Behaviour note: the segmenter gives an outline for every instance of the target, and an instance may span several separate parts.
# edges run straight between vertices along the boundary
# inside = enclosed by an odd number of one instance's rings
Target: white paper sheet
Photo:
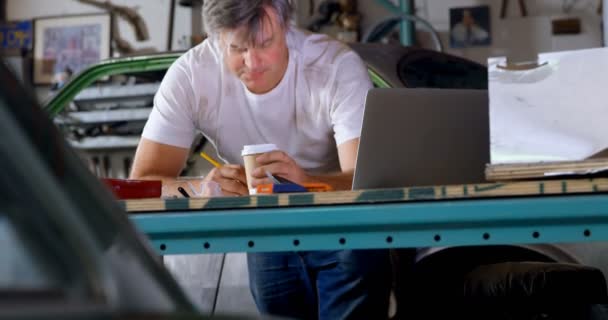
[[[506,58],[491,58],[488,63],[490,107],[491,155],[491,164],[523,162],[582,160],[608,147],[608,48],[591,49],[550,53],[539,55],[539,63],[547,63],[542,66],[531,70],[523,71],[504,70],[497,66],[505,66]]]

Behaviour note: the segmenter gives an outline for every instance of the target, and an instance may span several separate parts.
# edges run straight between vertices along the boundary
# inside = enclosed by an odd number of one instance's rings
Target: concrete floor
[[[249,289],[246,261],[246,253],[229,253],[225,254],[177,255],[164,256],[164,264],[173,275],[184,290],[205,315],[240,315],[255,316],[259,315]]]

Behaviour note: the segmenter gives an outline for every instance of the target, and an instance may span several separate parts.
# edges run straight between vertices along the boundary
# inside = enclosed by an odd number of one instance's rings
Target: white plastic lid
[[[260,144],[256,145],[245,145],[243,148],[242,152],[242,156],[245,156],[255,154],[259,154],[268,152],[278,150],[277,146],[274,144]]]

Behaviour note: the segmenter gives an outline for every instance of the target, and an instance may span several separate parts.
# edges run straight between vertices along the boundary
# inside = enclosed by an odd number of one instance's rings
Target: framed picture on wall
[[[33,30],[33,21],[29,20],[24,21],[13,21],[0,23],[0,51],[3,55],[16,56],[23,55],[23,52],[31,50],[32,46]]]
[[[491,45],[492,39],[491,35],[490,14],[490,10],[489,6],[485,5],[484,6],[453,8],[450,9],[450,46],[453,48],[461,48],[481,46],[487,46]]]
[[[37,85],[45,85],[53,83],[54,76],[64,73],[76,73],[92,64],[110,57],[111,43],[111,16],[107,14],[97,14],[93,15],[83,15],[37,18],[34,23],[34,50],[33,82]]]

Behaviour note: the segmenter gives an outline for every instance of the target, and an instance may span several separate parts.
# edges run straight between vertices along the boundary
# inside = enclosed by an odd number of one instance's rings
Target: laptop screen
[[[367,96],[362,129],[352,189],[365,189],[476,183],[485,182],[485,166],[489,162],[490,152],[488,90],[406,88],[397,89],[371,89]]]

